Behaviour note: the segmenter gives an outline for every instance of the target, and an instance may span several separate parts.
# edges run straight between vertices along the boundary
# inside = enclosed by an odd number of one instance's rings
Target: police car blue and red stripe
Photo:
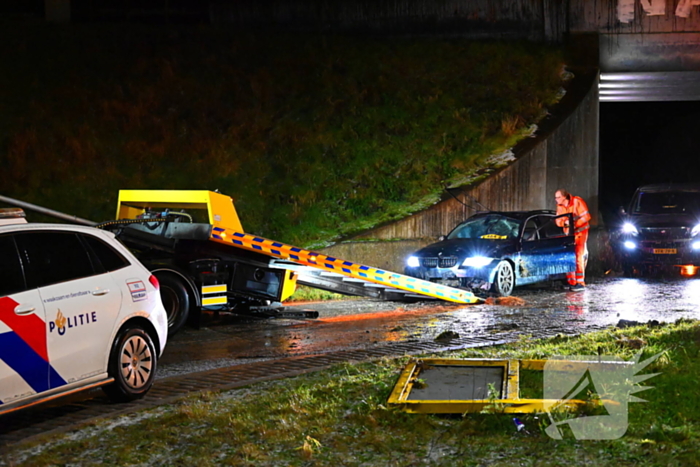
[[[99,386],[115,401],[126,401],[143,397],[153,384],[157,363],[167,342],[167,317],[161,301],[158,281],[111,233],[89,227],[57,224],[32,224],[0,208],[0,307],[0,414],[5,413],[84,389]]]

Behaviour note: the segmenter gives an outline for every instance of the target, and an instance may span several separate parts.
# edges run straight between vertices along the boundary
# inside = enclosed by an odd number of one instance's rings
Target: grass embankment
[[[400,217],[434,202],[447,183],[466,176],[488,157],[514,145],[559,97],[564,59],[560,50],[535,44],[422,38],[401,39],[333,36],[242,35],[211,27],[184,28],[124,25],[54,25],[5,23],[0,30],[0,188],[2,194],[96,221],[113,219],[118,189],[216,189],[233,197],[246,231],[296,245],[314,247],[345,234]]]
[[[636,394],[649,402],[629,404],[628,432],[619,439],[602,441],[569,439],[555,440],[544,434],[547,416],[521,415],[527,432],[516,432],[511,415],[499,413],[452,415],[407,414],[385,403],[407,359],[387,360],[371,363],[338,366],[323,372],[220,394],[212,393],[191,397],[171,406],[92,425],[80,431],[33,442],[34,447],[8,452],[5,459],[18,465],[142,465],[369,466],[542,465],[659,466],[700,464],[700,402],[696,395],[700,382],[700,322],[680,321],[672,325],[609,330],[574,338],[565,337],[538,341],[523,340],[515,345],[470,350],[439,356],[454,358],[546,358],[558,355],[606,355],[631,360],[642,346],[642,359],[663,353],[641,373],[660,373],[643,384],[654,388]]]

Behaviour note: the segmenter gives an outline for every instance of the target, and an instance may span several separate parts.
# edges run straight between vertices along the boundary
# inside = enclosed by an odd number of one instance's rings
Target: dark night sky
[[[685,102],[600,103],[600,210],[606,223],[614,222],[614,213],[619,206],[627,204],[636,187],[644,184],[662,182],[700,182],[700,101]]]

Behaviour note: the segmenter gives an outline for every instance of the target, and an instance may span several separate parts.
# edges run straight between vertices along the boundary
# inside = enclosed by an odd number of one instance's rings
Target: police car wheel
[[[108,371],[110,376],[114,378],[114,382],[103,387],[104,392],[115,402],[123,402],[135,400],[144,396],[153,384],[157,363],[157,355],[154,344],[148,333],[139,327],[125,328],[118,336],[114,343],[110,355]]]
[[[156,276],[159,282],[161,298],[168,317],[168,333],[171,337],[182,327],[188,318],[190,306],[190,296],[187,288],[182,279],[170,273],[157,273]]]
[[[492,289],[495,294],[499,296],[509,296],[512,292],[514,287],[515,279],[513,268],[511,264],[506,260],[502,260],[497,267]]]

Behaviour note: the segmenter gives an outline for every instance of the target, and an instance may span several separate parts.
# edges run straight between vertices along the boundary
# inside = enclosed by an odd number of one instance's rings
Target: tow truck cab
[[[186,322],[198,327],[202,310],[217,310],[268,313],[281,306],[281,302],[293,294],[296,289],[296,277],[293,271],[272,267],[270,256],[232,247],[215,241],[216,230],[225,229],[244,232],[231,198],[216,192],[200,190],[120,190],[116,220],[102,223],[99,227],[113,232],[160,281],[162,299],[168,315],[170,334],[174,333]]]

